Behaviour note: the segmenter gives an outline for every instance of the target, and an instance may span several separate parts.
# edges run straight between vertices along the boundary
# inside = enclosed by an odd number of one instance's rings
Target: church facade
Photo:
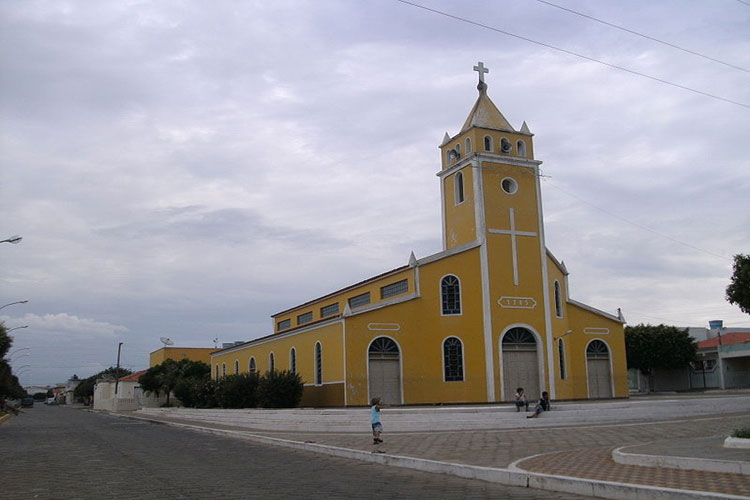
[[[525,123],[516,131],[489,98],[483,76],[488,70],[479,62],[479,97],[459,133],[453,136],[446,135],[440,147],[443,251],[418,259],[413,255],[405,265],[273,315],[274,331],[270,335],[211,353],[212,377],[252,371],[291,370],[300,373],[305,384],[303,406],[336,406],[365,405],[376,395],[387,404],[483,403],[512,400],[517,387],[523,387],[531,400],[547,390],[553,400],[628,397],[623,315],[604,312],[570,298],[567,267],[545,247],[539,165],[534,156],[533,136]]]

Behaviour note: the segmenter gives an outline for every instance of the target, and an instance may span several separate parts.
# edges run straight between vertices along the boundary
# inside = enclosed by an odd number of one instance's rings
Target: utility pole
[[[117,364],[116,367],[116,379],[115,394],[116,396],[118,392],[119,380],[120,356],[121,348],[124,342],[120,342],[118,346]]]

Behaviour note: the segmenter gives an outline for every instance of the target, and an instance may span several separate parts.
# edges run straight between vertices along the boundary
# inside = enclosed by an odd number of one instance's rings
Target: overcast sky
[[[165,335],[181,346],[212,347],[215,341],[249,340],[270,333],[273,313],[407,263],[411,250],[420,258],[441,251],[438,147],[445,133],[457,134],[476,98],[477,60],[488,66],[489,95],[517,130],[525,120],[535,136],[535,154],[544,163],[542,184],[547,246],[569,268],[571,297],[613,314],[619,306],[628,321],[705,327],[708,320],[723,319],[728,326],[750,327],[750,317],[724,300],[734,253],[750,253],[750,5],[737,0],[675,1],[554,0],[557,4],[701,54],[694,55],[533,0],[414,0],[422,5],[489,26],[492,30],[396,1],[96,1],[9,1],[0,2],[0,238],[23,235],[20,245],[0,244],[0,305],[26,299],[31,302],[7,307],[0,314],[14,336],[12,363],[25,385],[59,383],[74,374],[86,377],[115,364],[118,342],[124,342],[121,364],[134,370],[148,367],[148,355]],[[501,30],[707,94],[711,97],[538,45],[497,31]]]

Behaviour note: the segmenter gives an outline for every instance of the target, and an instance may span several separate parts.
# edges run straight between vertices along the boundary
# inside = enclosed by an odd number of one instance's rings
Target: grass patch
[[[732,433],[732,437],[739,438],[750,439],[750,427],[746,427],[746,428],[737,429]]]

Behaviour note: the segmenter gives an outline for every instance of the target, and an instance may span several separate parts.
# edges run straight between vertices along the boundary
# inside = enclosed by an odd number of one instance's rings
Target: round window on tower
[[[516,181],[509,177],[505,177],[501,182],[501,186],[504,192],[508,194],[515,194],[518,189],[518,185]]]

